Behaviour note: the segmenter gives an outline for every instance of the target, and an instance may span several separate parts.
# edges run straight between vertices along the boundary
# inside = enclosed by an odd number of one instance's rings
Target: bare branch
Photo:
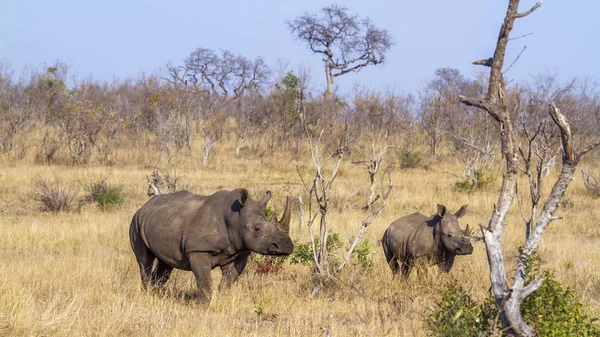
[[[541,7],[542,1],[538,1],[533,7],[527,11],[522,13],[518,13],[513,17],[516,18],[522,18],[530,14],[540,7]]]
[[[474,106],[484,110],[490,114],[496,121],[502,121],[501,117],[492,107],[487,100],[478,100],[466,97],[462,95],[459,95],[458,97],[460,101],[464,104],[468,106]]]
[[[598,142],[593,144],[592,144],[588,146],[582,150],[581,149],[580,153],[577,155],[582,156],[587,153],[591,151],[597,147],[600,146],[600,142]]]
[[[561,133],[563,152],[563,159],[571,163],[575,163],[577,159],[573,147],[573,142],[571,130],[570,126],[564,115],[563,115],[553,102],[549,106],[550,114],[552,118],[555,123],[559,128]]]
[[[503,71],[503,74],[509,71],[512,67],[518,60],[523,53],[527,47],[526,44],[521,51],[517,56],[514,61],[513,61],[505,71]]]
[[[367,227],[382,213],[383,209],[387,203],[389,195],[393,187],[393,183],[391,177],[391,169],[393,164],[390,164],[385,170],[381,180],[381,185],[382,193],[377,197],[382,196],[382,202],[378,208],[369,213],[369,215],[363,221],[359,230],[346,254],[344,261],[340,265],[337,269],[335,273],[336,274],[342,270],[349,260],[362,234]],[[383,180],[386,176],[388,180],[388,187],[384,189]]]
[[[538,277],[523,288],[522,289],[519,293],[519,300],[522,301],[538,289],[542,284],[544,280],[544,278],[542,277]]]
[[[517,37],[511,38],[510,37],[509,41],[515,40],[529,36],[533,34],[534,33],[528,33]]]
[[[478,60],[471,63],[474,65],[480,65],[490,67],[492,67],[493,63],[493,58],[490,58],[486,59]]]

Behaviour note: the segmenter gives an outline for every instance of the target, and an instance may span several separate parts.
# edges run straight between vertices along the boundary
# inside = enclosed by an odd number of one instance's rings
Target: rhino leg
[[[131,243],[132,248],[139,266],[140,270],[141,279],[143,288],[146,289],[151,280],[151,276],[152,268],[154,261],[156,257],[145,244],[137,232],[131,231],[130,235]]]
[[[403,276],[408,277],[408,275],[409,275],[413,265],[413,263],[412,259],[407,259],[401,263],[401,267],[400,269]]]
[[[403,276],[408,276],[413,265],[412,261],[413,260],[409,258],[407,259],[400,259],[395,256],[392,256],[389,260],[388,258],[388,263],[394,274],[401,272]]]
[[[163,286],[168,280],[170,276],[171,272],[173,268],[165,263],[159,259],[158,258],[158,262],[153,272],[152,271],[151,281],[152,285],[154,285]]]
[[[393,273],[397,273],[400,270],[401,264],[399,260],[396,258],[394,257],[390,259],[389,258],[388,263],[389,265],[393,272]]]
[[[195,252],[188,254],[188,260],[190,264],[191,269],[195,276],[198,290],[198,299],[201,301],[210,300],[212,293],[211,263],[212,257],[210,254],[206,253]]]
[[[221,266],[222,276],[221,281],[219,285],[219,290],[226,289],[230,288],[233,283],[234,283],[244,270],[246,266],[248,257],[249,254],[244,254],[239,256],[233,261],[225,265]]]

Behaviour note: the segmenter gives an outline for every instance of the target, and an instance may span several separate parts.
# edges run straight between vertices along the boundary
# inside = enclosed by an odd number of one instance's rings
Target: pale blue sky
[[[141,72],[156,73],[168,60],[178,64],[195,48],[227,49],[251,58],[261,55],[272,68],[276,68],[278,59],[288,61],[292,70],[309,66],[312,70],[313,88],[320,90],[324,87],[323,65],[319,58],[290,36],[284,21],[304,12],[313,12],[330,3],[348,7],[351,12],[370,17],[378,27],[388,29],[395,38],[396,44],[390,52],[384,65],[366,68],[358,74],[350,74],[340,77],[337,82],[342,92],[349,92],[356,82],[374,89],[393,88],[408,91],[415,90],[440,67],[458,68],[464,75],[473,75],[478,68],[469,64],[474,60],[491,57],[507,4],[506,0],[359,1],[355,0],[324,2],[312,0],[286,1],[111,0],[97,1],[43,0],[0,0],[0,60],[7,61],[18,71],[27,66],[39,68],[46,61],[49,65],[59,58],[70,66],[71,74],[103,80],[120,79],[137,76]],[[528,48],[507,76],[520,81],[547,70],[558,71],[563,79],[575,76],[600,80],[600,68],[597,63],[600,58],[600,0],[577,0],[565,1],[547,0],[534,14],[517,21],[512,37],[528,33],[534,34],[509,44],[508,64],[525,44]],[[535,0],[521,0],[521,12],[534,5]]]

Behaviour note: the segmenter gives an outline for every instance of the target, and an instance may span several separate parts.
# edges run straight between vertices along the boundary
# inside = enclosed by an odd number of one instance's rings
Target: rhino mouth
[[[272,243],[269,248],[268,253],[268,255],[280,256],[287,255],[291,254],[293,252],[293,248],[294,248],[293,244],[290,240],[289,244],[288,242]]]
[[[473,248],[471,245],[469,245],[465,247],[460,247],[460,246],[455,249],[454,252],[457,255],[468,255],[472,254]]]

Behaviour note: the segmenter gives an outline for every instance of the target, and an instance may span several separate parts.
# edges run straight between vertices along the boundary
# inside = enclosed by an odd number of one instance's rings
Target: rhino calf
[[[455,214],[448,213],[445,206],[438,204],[438,213],[428,217],[420,213],[416,213],[402,217],[396,220],[388,227],[383,236],[382,241],[383,249],[388,263],[394,273],[401,271],[403,275],[408,276],[415,259],[428,257],[433,263],[438,264],[443,272],[449,272],[453,265],[456,255],[468,255],[472,253],[473,247],[470,241],[470,232],[468,226],[465,231],[460,229],[458,219],[466,214],[467,205],[462,206]]]
[[[168,280],[173,268],[192,271],[196,279],[201,299],[209,298],[211,294],[211,270],[219,266],[223,275],[219,288],[228,287],[238,278],[245,268],[249,254],[253,252],[266,255],[287,255],[293,252],[293,244],[289,234],[289,227],[291,212],[288,198],[284,212],[279,222],[274,215],[270,221],[266,219],[265,208],[271,196],[270,191],[259,201],[255,201],[250,198],[246,189],[238,189],[231,191],[219,191],[209,196],[198,195],[185,191],[154,196],[134,214],[130,227],[130,239],[132,248],[139,266],[143,288],[149,285],[162,285]],[[151,270],[156,259],[156,267]]]

